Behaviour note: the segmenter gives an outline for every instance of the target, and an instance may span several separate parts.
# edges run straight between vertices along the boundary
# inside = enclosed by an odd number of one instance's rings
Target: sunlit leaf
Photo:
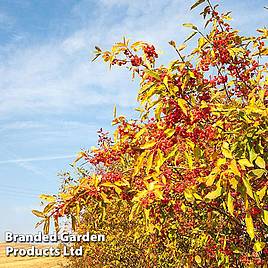
[[[198,0],[198,1],[194,3],[191,7],[191,10],[195,8],[206,1],[207,0]]]
[[[247,212],[245,219],[246,224],[247,232],[249,235],[252,240],[255,236],[254,229],[253,221],[251,215],[248,213]]]

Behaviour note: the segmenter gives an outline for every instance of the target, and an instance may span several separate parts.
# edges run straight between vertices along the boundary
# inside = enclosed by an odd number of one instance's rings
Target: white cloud
[[[91,1],[83,0],[74,8],[74,12],[83,22],[75,31],[65,38],[54,39],[40,44],[31,44],[27,47],[17,47],[10,52],[0,68],[0,90],[1,94],[0,105],[0,115],[31,113],[56,113],[75,110],[94,105],[101,108],[102,105],[116,104],[126,107],[135,105],[136,84],[131,83],[131,79],[126,71],[118,70],[109,71],[107,66],[102,63],[89,63],[90,53],[96,45],[109,48],[115,41],[119,41],[124,36],[128,36],[135,40],[142,39],[154,43],[161,49],[168,51],[161,57],[165,59],[166,55],[173,52],[166,43],[172,39],[180,42],[188,35],[189,31],[181,26],[182,22],[197,21],[198,12],[189,12],[190,3],[180,0],[159,1],[153,0],[139,0],[135,1],[125,0],[111,0]],[[92,15],[86,16],[93,5],[95,9]]]
[[[135,98],[136,92],[131,79],[125,71],[117,70],[109,71],[107,66],[101,63],[90,63],[89,58],[95,44],[111,47],[112,43],[121,39],[123,35],[130,33],[132,38],[139,39],[148,38],[150,42],[160,39],[167,42],[171,33],[175,33],[178,23],[176,14],[183,13],[179,5],[180,1],[168,1],[169,5],[162,4],[154,5],[152,1],[145,5],[143,1],[121,1],[120,4],[127,4],[127,10],[121,25],[117,20],[116,15],[113,14],[115,2],[102,1],[98,5],[98,19],[90,22],[89,27],[79,28],[65,39],[53,40],[43,44],[31,44],[27,47],[20,47],[11,51],[0,69],[0,90],[1,94],[0,107],[0,115],[22,113],[54,113],[95,105],[99,106],[116,103],[125,107],[135,104]],[[108,25],[107,16],[114,16],[115,21]],[[107,6],[106,11],[102,12],[103,4]],[[84,2],[87,8],[91,7],[89,2]],[[160,18],[155,20],[155,16]]]

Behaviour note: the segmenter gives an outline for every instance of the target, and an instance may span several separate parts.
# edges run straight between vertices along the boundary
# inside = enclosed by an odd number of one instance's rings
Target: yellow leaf
[[[117,114],[116,104],[115,106],[114,104],[113,117],[116,118]]]
[[[188,71],[189,74],[191,78],[196,78],[193,72],[192,71]]]
[[[200,256],[198,255],[195,256],[195,262],[196,260],[197,264],[201,264],[202,260]]]
[[[266,245],[266,243],[265,242],[257,241],[256,243],[255,241],[254,247],[253,247],[255,251],[255,252],[259,252],[263,250]]]
[[[201,196],[196,193],[195,193],[192,195],[196,198],[195,199],[202,201],[203,200]]]
[[[142,128],[142,129],[138,131],[134,137],[133,143],[134,142],[140,138],[147,130],[146,128]]]
[[[229,181],[231,185],[234,190],[238,190],[237,189],[238,182],[234,177],[229,180]]]
[[[185,152],[185,156],[187,160],[187,162],[189,166],[190,169],[193,169],[193,161],[192,156],[190,151],[188,154],[186,150]]]
[[[204,37],[200,37],[202,38],[199,38],[198,43],[198,48],[201,49],[204,45],[206,43],[206,39]]]
[[[178,104],[183,112],[183,113],[187,115],[187,102],[183,99],[180,98],[177,100]]]
[[[169,87],[168,84],[168,76],[165,76],[163,80],[163,82],[167,89]]]
[[[55,202],[56,201],[56,197],[49,195],[48,195],[43,194],[39,195],[39,198],[48,202]]]
[[[141,146],[140,148],[143,149],[148,149],[154,146],[156,143],[155,141],[150,141],[152,142],[148,142]]]
[[[129,221],[131,221],[133,218],[135,213],[138,209],[139,208],[139,204],[137,203],[135,204],[134,204],[131,210],[129,217]]]
[[[235,215],[233,213],[234,211],[233,198],[230,193],[229,191],[228,196],[227,205],[229,213],[233,216]]]
[[[155,189],[154,192],[155,196],[159,199],[162,200],[163,198],[163,194],[161,190],[157,189]]]
[[[77,154],[77,158],[74,160],[73,164],[74,164],[80,160],[81,158],[86,157],[86,154],[84,152],[80,152]]]
[[[104,201],[104,202],[108,203],[112,203],[111,202],[107,197],[107,195],[103,192],[100,193],[100,194]]]
[[[252,193],[252,188],[249,181],[248,182],[247,178],[242,178],[244,185],[245,185],[247,194],[253,199],[254,199],[253,192]]]
[[[262,201],[263,197],[266,195],[267,187],[268,186],[264,186],[261,190],[257,191],[257,195],[259,196],[259,200]]]
[[[160,170],[160,169],[163,164],[165,160],[165,159],[161,150],[159,148],[157,151],[156,161],[156,165],[155,169],[159,174]]]
[[[215,167],[211,172],[206,178],[207,179],[206,184],[208,186],[209,186],[213,185],[214,181],[218,174],[220,170],[218,167]]]
[[[264,160],[264,159],[259,156],[258,156],[255,161],[255,162],[260,168],[265,169],[266,164]]]
[[[152,166],[153,161],[153,157],[154,155],[152,152],[147,159],[146,174],[148,175],[149,172]]]
[[[217,162],[216,166],[219,167],[222,165],[224,165],[226,162],[226,158],[221,158],[217,160]]]
[[[175,129],[166,129],[164,132],[168,138],[172,136],[175,132]]]
[[[161,119],[161,115],[162,107],[163,106],[162,103],[159,103],[155,109],[155,116],[157,120],[160,120]]]
[[[198,265],[202,263],[202,260],[200,256],[198,255],[197,254],[194,258],[196,262]]]
[[[188,202],[190,202],[194,201],[194,198],[191,190],[189,189],[185,189],[184,194],[185,197]]]
[[[186,207],[184,203],[182,203],[181,208],[183,212],[186,212]]]
[[[206,185],[208,186],[212,186],[215,180],[216,176],[214,173],[213,175],[209,175],[207,178]]]
[[[255,169],[250,171],[258,178],[262,177],[262,176],[265,172],[265,170],[263,169]]]
[[[143,152],[138,158],[135,165],[134,169],[133,176],[136,176],[139,172],[143,163],[144,158],[145,154]]]
[[[242,166],[251,167],[255,166],[247,159],[246,158],[238,160],[238,163]]]
[[[114,188],[117,194],[121,194],[122,191],[119,187],[115,185],[110,182],[104,182],[106,183],[102,183],[101,186],[111,187]]]
[[[215,58],[215,54],[214,50],[211,50],[211,56],[213,60]]]
[[[38,211],[36,210],[32,210],[32,212],[35,216],[43,218],[46,218],[43,212]]]
[[[211,199],[215,199],[219,197],[220,195],[221,197],[222,187],[220,185],[220,180],[217,184],[217,186],[216,190],[213,191],[209,193],[205,196],[205,200],[206,198]]]
[[[263,210],[263,221],[267,226],[268,224],[268,211],[267,210]]]
[[[236,162],[234,159],[231,161],[230,167],[233,173],[238,176],[242,176],[241,175],[237,167]]]
[[[197,30],[197,27],[191,23],[184,23],[183,26],[186,27],[191,28],[195,30]]]
[[[245,219],[246,224],[247,232],[249,235],[251,239],[252,240],[253,240],[255,235],[254,232],[254,227],[252,218],[250,214],[251,213],[247,213]]]
[[[146,221],[150,220],[149,219],[150,209],[144,209],[144,212]]]
[[[225,148],[222,148],[222,154],[227,158],[231,158],[229,159],[233,158],[232,154],[230,150]]]
[[[187,47],[187,45],[185,44],[183,44],[177,47],[179,48],[176,48],[180,51],[181,51]]]

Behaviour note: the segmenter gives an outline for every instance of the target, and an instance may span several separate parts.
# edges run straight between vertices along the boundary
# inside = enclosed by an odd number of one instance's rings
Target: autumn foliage
[[[73,165],[77,177],[68,178],[57,196],[41,195],[48,203],[43,212],[34,211],[42,220],[46,232],[48,232],[50,219],[54,220],[56,229],[59,230],[58,218],[66,217],[71,219],[73,231],[82,233],[87,230],[108,235],[105,244],[87,245],[86,267],[267,267],[268,257],[268,182],[267,178],[268,146],[268,82],[266,57],[268,53],[267,41],[268,29],[257,29],[257,36],[245,37],[230,26],[230,13],[219,13],[210,1],[200,0],[191,8],[201,8],[205,24],[204,32],[191,23],[183,24],[193,32],[180,47],[173,41],[168,42],[178,56],[166,66],[157,66],[158,53],[153,45],[141,41],[132,43],[125,39],[112,47],[110,51],[103,51],[96,46],[96,58],[100,57],[111,66],[122,66],[128,68],[135,79],[141,79],[138,95],[140,118],[133,120],[115,114],[113,123],[116,127],[112,137],[102,131],[99,134],[99,147],[81,153]],[[186,43],[197,37],[198,41],[196,47],[186,55]],[[78,161],[89,165],[78,166]]]

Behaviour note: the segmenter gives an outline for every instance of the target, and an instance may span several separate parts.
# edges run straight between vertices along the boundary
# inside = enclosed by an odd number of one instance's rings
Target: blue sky
[[[133,109],[136,105],[135,98],[138,85],[130,79],[126,71],[111,70],[100,62],[91,63],[92,53],[95,45],[108,49],[114,42],[119,41],[125,36],[135,40],[142,40],[154,43],[161,52],[161,62],[176,56],[167,43],[172,39],[182,43],[189,31],[180,25],[185,22],[196,22],[199,18],[197,11],[189,13],[189,6],[195,1],[169,0],[138,0],[134,1],[124,0],[0,0],[0,59],[2,63],[0,69],[0,206],[1,213],[0,240],[6,230],[17,233],[35,233],[34,226],[37,220],[30,211],[39,207],[38,193],[56,193],[60,183],[57,173],[66,170],[81,148],[89,148],[95,145],[97,138],[96,131],[100,128],[111,129],[112,111],[115,103],[120,114],[134,115]],[[234,19],[233,24],[247,34],[254,34],[254,29],[265,26],[268,13],[262,6],[268,6],[268,1],[259,0],[253,1],[227,1],[221,1],[224,10],[232,10]]]

